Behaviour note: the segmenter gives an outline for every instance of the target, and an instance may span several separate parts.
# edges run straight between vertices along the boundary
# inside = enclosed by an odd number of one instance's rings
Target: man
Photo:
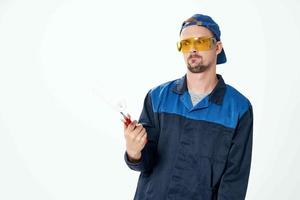
[[[126,147],[125,160],[130,169],[141,171],[134,200],[240,200],[245,199],[251,162],[253,120],[252,107],[250,101],[230,85],[225,84],[222,76],[216,73],[216,64],[226,63],[226,56],[220,40],[220,32],[219,27],[211,17],[200,14],[195,14],[183,23],[180,33],[180,41],[177,49],[182,52],[187,66],[187,74],[180,79],[165,83],[149,91],[145,99],[143,109],[138,123],[134,121],[124,128]]]

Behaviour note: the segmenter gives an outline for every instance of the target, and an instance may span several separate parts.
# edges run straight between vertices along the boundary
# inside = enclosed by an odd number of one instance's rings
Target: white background
[[[196,13],[208,14],[219,24],[222,32],[222,39],[228,60],[226,64],[216,67],[226,82],[236,88],[251,100],[254,110],[254,143],[252,167],[247,196],[248,200],[268,199],[277,200],[300,199],[298,189],[300,178],[298,171],[300,167],[299,157],[300,149],[299,105],[300,101],[299,89],[300,79],[299,61],[300,31],[300,4],[298,0],[229,0],[225,1],[209,0],[195,1],[155,0],[147,1],[135,0],[95,1],[90,0],[80,1],[0,0],[0,200],[30,200],[133,199],[139,173],[129,170],[123,160],[124,147],[123,129],[119,114],[110,108],[102,99],[100,93],[105,94],[110,101],[120,97],[126,97],[128,109],[134,119],[139,117],[145,95],[149,89],[161,83],[184,76],[186,69],[182,56],[176,50],[176,42],[179,38],[179,31],[182,21]]]

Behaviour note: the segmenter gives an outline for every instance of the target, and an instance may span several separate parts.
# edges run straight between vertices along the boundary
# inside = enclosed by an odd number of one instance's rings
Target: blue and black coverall
[[[187,87],[186,75],[179,79],[165,83],[152,89],[147,93],[139,121],[147,130],[148,142],[142,151],[141,161],[134,163],[129,161],[125,151],[125,160],[129,168],[141,172],[139,178],[134,199],[139,200],[243,200],[246,194],[251,162],[253,127],[253,113],[250,101],[233,87],[225,83],[221,75],[217,74],[218,83],[211,93],[193,107]]]

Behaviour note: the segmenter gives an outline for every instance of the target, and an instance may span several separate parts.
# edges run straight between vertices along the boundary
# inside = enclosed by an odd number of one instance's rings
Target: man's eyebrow
[[[208,36],[195,37],[191,37],[183,39],[181,41],[193,39],[203,39],[210,38],[214,38],[214,36],[212,35],[206,35]]]

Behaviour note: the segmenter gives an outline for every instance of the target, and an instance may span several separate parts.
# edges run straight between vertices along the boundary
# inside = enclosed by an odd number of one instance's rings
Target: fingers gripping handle
[[[125,125],[127,126],[133,122],[131,120],[130,117],[126,116],[123,112],[120,112],[123,117],[125,121],[124,122]],[[145,143],[149,142],[148,141],[147,137]]]
[[[122,115],[125,121],[126,122],[124,122],[127,127],[130,123],[132,123],[131,119],[128,117],[122,112],[120,112]]]

